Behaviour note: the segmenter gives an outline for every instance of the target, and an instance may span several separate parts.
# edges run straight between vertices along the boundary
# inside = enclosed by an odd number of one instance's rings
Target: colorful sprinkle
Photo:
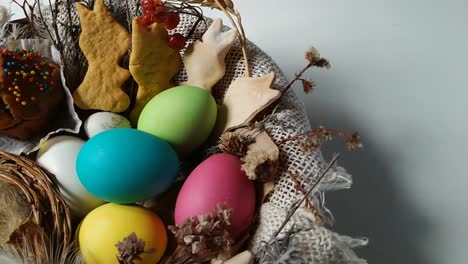
[[[22,101],[21,103],[23,106],[27,105],[27,102],[26,101]]]

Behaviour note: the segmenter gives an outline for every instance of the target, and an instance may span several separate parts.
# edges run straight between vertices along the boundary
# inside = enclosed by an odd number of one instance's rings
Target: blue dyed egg
[[[176,153],[169,144],[155,136],[145,132],[129,128],[116,128],[98,134],[85,143],[79,152],[76,163],[77,174],[82,184],[89,192],[103,200],[110,202],[123,204],[139,202],[166,191],[175,180],[179,169],[179,163]]]

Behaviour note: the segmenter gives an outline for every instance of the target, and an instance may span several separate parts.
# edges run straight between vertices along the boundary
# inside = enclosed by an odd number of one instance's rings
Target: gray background
[[[355,183],[350,190],[336,192],[328,195],[328,205],[336,217],[335,229],[345,234],[370,237],[370,246],[357,251],[371,263],[390,264],[462,264],[468,261],[468,193],[468,176],[464,166],[468,161],[468,0],[309,0],[280,1],[266,0],[237,0],[237,5],[243,16],[248,37],[266,51],[290,77],[304,64],[303,53],[311,44],[332,62],[332,70],[314,70],[310,75],[318,84],[317,91],[303,98],[312,124],[360,131],[366,148],[355,152],[347,152],[339,141],[325,147],[328,156],[334,151],[342,152],[341,164],[354,176]],[[302,95],[298,86],[298,94]]]
[[[342,152],[341,164],[354,175],[355,183],[352,189],[329,194],[328,204],[336,218],[335,230],[345,234],[370,237],[370,246],[357,251],[371,263],[390,264],[402,263],[415,264],[463,264],[468,258],[467,189],[468,180],[464,166],[467,162],[468,136],[467,104],[468,98],[468,0],[325,0],[236,0],[236,5],[243,15],[245,27],[248,37],[270,54],[289,77],[304,64],[303,53],[311,44],[319,49],[323,55],[331,60],[333,67],[330,71],[316,70],[309,75],[318,83],[318,90],[306,97],[297,89],[305,103],[312,124],[360,131],[365,145],[363,150],[348,153],[339,141],[325,147],[328,156],[334,151]],[[206,11],[209,16],[223,16],[216,11]],[[2,4],[10,1],[0,0]]]

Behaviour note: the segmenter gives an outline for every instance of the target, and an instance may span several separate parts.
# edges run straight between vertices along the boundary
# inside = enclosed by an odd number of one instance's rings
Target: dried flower
[[[301,79],[302,84],[304,93],[308,94],[314,91],[316,86],[315,82],[313,80],[309,79]]]
[[[329,69],[331,66],[328,60],[320,56],[319,52],[314,48],[312,46],[305,54],[305,59],[309,61],[310,65],[315,66],[320,68],[324,68]]]
[[[314,82],[308,79],[302,78],[303,74],[308,70],[313,67],[324,68],[329,69],[331,66],[329,62],[326,58],[321,57],[317,50],[313,47],[305,52],[305,59],[309,62],[302,70],[295,74],[295,78],[288,84],[282,92],[282,96],[288,91],[290,90],[295,82],[300,81],[302,82],[304,92],[307,93],[311,92],[315,86]]]
[[[321,148],[324,143],[333,139],[333,132],[339,137],[346,139],[346,145],[348,149],[363,148],[358,132],[353,133],[352,135],[348,135],[345,131],[337,129],[331,129],[323,127],[319,127],[314,129],[282,140],[279,144],[283,144],[290,141],[298,141],[298,143],[306,154],[314,150]]]
[[[225,205],[220,204],[216,206],[216,211],[210,214],[201,215],[187,219],[182,225],[170,226],[168,228],[174,235],[179,246],[176,250],[173,255],[163,261],[163,263],[198,263],[207,261],[219,255],[230,257],[232,254],[232,248],[234,241],[227,229],[231,225],[230,220],[232,209],[228,209]]]
[[[244,157],[248,150],[249,145],[255,142],[255,139],[249,135],[245,134],[241,134],[234,131],[235,132],[226,132],[221,135],[218,147],[222,152],[229,153],[236,156],[240,157]]]
[[[362,142],[360,140],[360,135],[356,132],[352,134],[352,135],[348,137],[346,144],[348,149],[362,148],[363,146]]]
[[[134,232],[129,235],[130,236],[125,237],[122,241],[117,242],[115,245],[119,251],[119,255],[117,257],[119,264],[134,264],[136,260],[140,261],[142,260],[141,255],[145,253],[149,254],[155,252],[155,248],[145,249],[145,243],[142,239],[138,239],[138,238]]]

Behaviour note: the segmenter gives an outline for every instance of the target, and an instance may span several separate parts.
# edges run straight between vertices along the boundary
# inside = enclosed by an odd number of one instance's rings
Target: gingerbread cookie
[[[216,131],[220,134],[225,131],[231,130],[247,124],[259,113],[281,97],[281,92],[271,88],[276,75],[272,72],[259,77],[240,77],[233,81],[226,92],[223,103],[218,110],[218,117],[216,127]]]
[[[94,10],[90,10],[84,4],[77,4],[77,8],[80,19],[82,31],[80,36],[79,45],[88,61],[88,70],[82,83],[74,93],[73,97],[77,106],[82,109],[93,109],[114,112],[122,112],[126,110],[130,103],[130,99],[128,95],[121,90],[121,88],[125,81],[130,78],[130,72],[120,67],[119,63],[130,47],[130,37],[128,32],[114,19],[112,14],[102,1],[104,0],[96,0]]]
[[[169,37],[166,29],[163,23],[155,23],[146,28],[138,23],[138,18],[134,18],[132,22],[132,52],[130,58],[129,69],[134,79],[138,84],[138,90],[135,105],[130,114],[130,120],[133,124],[137,124],[139,116],[145,105],[156,95],[166,89],[174,86],[170,81],[178,72],[181,66],[181,58],[179,52],[169,46]]]
[[[237,37],[237,30],[231,29],[225,32],[222,31],[222,23],[221,19],[215,19],[203,36],[201,40],[198,40],[188,47],[185,53],[184,60],[184,64],[187,73],[188,79],[184,84],[200,87],[210,91],[212,88],[225,74],[226,69],[225,58]]]

